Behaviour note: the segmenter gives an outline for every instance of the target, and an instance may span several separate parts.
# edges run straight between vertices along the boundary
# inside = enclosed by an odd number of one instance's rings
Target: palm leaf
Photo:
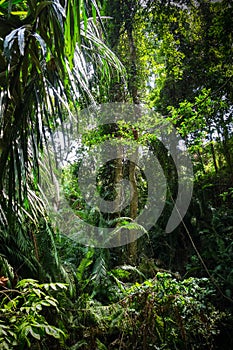
[[[18,256],[16,264],[24,259],[35,264],[35,258],[30,257],[32,246],[37,250],[35,236],[28,231],[37,231],[42,220],[47,221],[45,206],[40,197],[38,185],[40,152],[46,152],[46,139],[65,118],[72,118],[76,107],[80,100],[82,104],[95,101],[96,96],[93,87],[97,82],[104,81],[103,88],[107,90],[107,84],[110,80],[113,69],[122,70],[122,66],[117,58],[108,48],[102,39],[102,24],[99,12],[95,1],[84,2],[80,0],[67,1],[65,8],[59,0],[43,1],[38,2],[34,1],[12,0],[11,5],[11,11],[15,10],[17,5],[18,14],[12,15],[8,8],[5,1],[0,1],[0,10],[3,14],[0,18],[0,62],[3,62],[0,74],[0,139],[2,146],[0,157],[0,226],[6,231],[8,236],[13,235]],[[13,259],[6,239],[3,244],[8,250],[9,255]],[[28,10],[27,16],[21,16],[20,12],[25,11],[25,6]],[[25,254],[21,256],[20,249],[25,246]],[[91,13],[93,20],[87,20]],[[26,242],[30,237],[31,245]],[[44,234],[50,234],[47,229]]]

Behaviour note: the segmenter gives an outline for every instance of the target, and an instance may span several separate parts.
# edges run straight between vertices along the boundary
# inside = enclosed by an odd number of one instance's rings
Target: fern
[[[105,279],[107,275],[106,262],[103,256],[101,254],[96,260],[94,265],[92,273],[92,277],[91,278],[93,282],[94,280],[97,285],[102,283],[104,279]]]
[[[93,257],[95,252],[93,248],[89,248],[87,251],[86,255],[84,257],[81,261],[78,267],[76,272],[76,276],[80,284],[80,288],[83,289],[88,285],[90,281],[90,277],[86,277],[85,274],[87,272],[87,268],[93,263]]]

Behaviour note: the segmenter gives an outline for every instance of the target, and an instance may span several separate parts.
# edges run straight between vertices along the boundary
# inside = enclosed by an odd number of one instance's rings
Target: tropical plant
[[[1,143],[0,160],[0,221],[1,229],[4,233],[1,237],[1,253],[6,255],[13,267],[21,273],[25,267],[26,274],[36,274],[43,254],[41,250],[43,245],[44,236],[46,236],[52,251],[55,251],[53,234],[49,226],[46,211],[40,195],[39,183],[40,151],[46,152],[46,143],[47,135],[53,131],[64,119],[73,117],[78,106],[83,107],[87,101],[93,102],[96,97],[106,94],[112,70],[120,71],[122,67],[119,61],[103,42],[102,20],[95,1],[71,1],[65,2],[56,0],[50,1],[13,0],[0,2],[0,60],[1,64],[0,81],[0,138]],[[100,82],[101,91],[97,89],[96,81]]]
[[[217,311],[208,300],[214,292],[206,279],[201,280],[192,278],[181,281],[177,280],[169,273],[158,273],[154,279],[147,280],[142,283],[131,284],[120,281],[120,277],[126,276],[126,271],[123,266],[123,270],[119,268],[116,272],[119,278],[115,278],[118,286],[115,291],[115,295],[118,295],[118,301],[104,306],[99,302],[83,296],[77,301],[82,312],[77,310],[77,315],[72,321],[79,337],[72,349],[80,348],[85,349],[95,348],[100,349],[160,349],[212,349],[218,330],[218,324],[224,314]]]
[[[5,288],[0,291],[0,350],[21,349],[30,349],[34,347],[39,348],[45,345],[47,349],[49,346],[49,338],[51,337],[57,339],[57,348],[59,348],[59,343],[64,343],[64,341],[67,336],[61,328],[61,324],[59,324],[60,328],[57,327],[58,323],[56,319],[55,325],[53,318],[59,314],[59,301],[51,294],[51,290],[57,292],[62,289],[66,289],[65,285],[61,283],[39,284],[38,281],[30,279],[20,280],[15,289],[9,289]]]

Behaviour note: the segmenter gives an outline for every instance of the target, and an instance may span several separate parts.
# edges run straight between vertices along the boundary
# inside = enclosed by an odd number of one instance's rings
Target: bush
[[[59,283],[53,283],[39,284],[36,280],[30,279],[24,279],[17,284],[16,289],[5,289],[0,291],[0,350],[24,349],[23,350],[31,348],[37,344],[45,345],[46,346],[41,348],[50,348],[46,347],[52,337],[57,345],[56,349],[58,349],[61,342],[63,342],[66,337],[65,332],[48,321],[49,313],[53,314],[53,317],[59,313],[58,304],[58,300],[51,295],[51,291],[57,292],[62,289],[66,289],[66,285]]]
[[[208,300],[213,291],[210,287],[207,279],[200,279],[190,278],[183,281],[176,280],[169,273],[158,273],[155,278],[146,281],[140,284],[136,283],[129,287],[122,283],[122,292],[125,296],[116,303],[105,306],[90,299],[86,301],[86,308],[79,312],[74,322],[76,325],[76,332],[80,335],[80,339],[73,349],[128,349],[142,350],[143,349],[161,349],[165,350],[178,349],[213,349],[216,334],[218,334],[218,323],[224,314],[218,312]]]

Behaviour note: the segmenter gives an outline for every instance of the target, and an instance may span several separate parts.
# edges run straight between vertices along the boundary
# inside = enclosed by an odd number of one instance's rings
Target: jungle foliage
[[[207,0],[66,0],[0,0],[0,349],[162,349],[232,349],[233,305],[233,151],[232,119],[233,113],[232,49],[233,45],[233,6],[230,0],[215,1]],[[109,125],[90,132],[83,141],[83,149],[78,150],[81,159],[85,151],[110,137],[124,137],[138,141],[141,137],[157,157],[163,169],[168,188],[165,208],[156,224],[138,240],[128,245],[114,248],[95,248],[83,246],[72,240],[56,226],[49,214],[40,184],[44,156],[48,149],[48,139],[62,122],[71,121],[85,107],[106,102],[127,102],[146,106],[170,122],[184,139],[192,159],[194,174],[194,189],[192,199],[186,215],[178,227],[171,233],[164,232],[177,192],[177,175],[168,153],[153,135],[143,135],[131,125]],[[115,214],[100,213],[89,206],[84,201],[77,182],[80,163],[68,165],[63,170],[62,187],[67,200],[77,216],[98,227],[110,226],[136,229],[132,221],[144,206],[147,194],[146,177],[137,166],[128,161],[121,162],[117,159],[108,163],[100,169],[97,181],[98,190],[102,197],[112,201],[115,197],[116,184],[120,176],[132,180],[137,193],[129,207]]]

